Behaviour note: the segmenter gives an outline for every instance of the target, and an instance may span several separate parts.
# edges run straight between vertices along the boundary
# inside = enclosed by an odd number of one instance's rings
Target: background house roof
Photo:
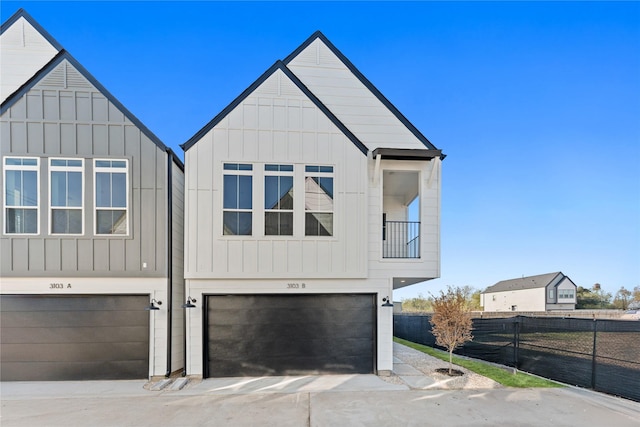
[[[544,288],[559,275],[564,275],[560,272],[554,272],[545,274],[501,281],[487,288],[483,293],[487,293],[520,290],[527,289]]]

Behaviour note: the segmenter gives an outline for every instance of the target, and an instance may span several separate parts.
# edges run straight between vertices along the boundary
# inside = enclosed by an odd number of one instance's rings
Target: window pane
[[[252,170],[252,165],[250,164],[239,164],[238,166],[238,170],[245,170],[249,171]]]
[[[5,200],[7,206],[21,206],[21,198],[22,176],[21,171],[7,170],[5,174]],[[6,160],[12,160],[11,158]]]
[[[56,159],[52,159],[51,162],[51,166],[67,166],[67,162],[66,160]]]
[[[265,235],[293,235],[293,212],[265,212]]]
[[[7,214],[6,223],[6,233],[24,233],[33,234],[37,233],[37,209],[22,209],[8,208],[6,214]]]
[[[126,168],[126,162],[124,161],[112,161],[111,164],[112,167],[115,168]]]
[[[317,166],[306,166],[305,169],[306,172],[319,172],[319,167]]]
[[[51,206],[62,207],[67,206],[66,202],[67,200],[67,176],[66,172],[61,172],[55,171],[51,173]]]
[[[96,167],[111,167],[111,163],[110,161],[98,160],[97,160],[95,164],[96,164]]]
[[[96,173],[96,206],[101,207],[111,207],[111,174],[107,173]]]
[[[25,206],[37,206],[37,171],[23,171],[22,205]]]
[[[112,187],[111,191],[112,203],[111,207],[117,207],[124,208],[127,206],[126,195],[126,174],[122,173],[111,173],[112,181]]]
[[[67,163],[68,166],[73,167],[81,167],[82,165],[82,160],[68,160]]]
[[[333,213],[305,213],[305,235],[310,236],[333,236]]]
[[[68,184],[67,195],[67,206],[72,207],[82,207],[82,172],[68,172],[67,175]]]
[[[225,163],[223,167],[225,171],[226,170],[238,170],[238,165],[236,164]]]
[[[278,171],[279,169],[278,165],[274,165],[269,164],[265,165],[265,170],[268,171]]]
[[[223,180],[224,188],[223,193],[223,209],[238,209],[238,204],[237,200],[238,196],[238,176],[234,175],[224,175]]]
[[[280,183],[279,206],[280,209],[293,209],[293,177],[289,176],[280,177]]]
[[[52,212],[52,233],[57,234],[82,234],[82,211],[76,209],[72,210],[60,209],[54,209]]]
[[[229,211],[223,213],[223,235],[252,235],[252,214],[249,212],[227,212]]]
[[[265,209],[277,209],[278,205],[279,196],[278,187],[278,176],[265,176]]]
[[[242,175],[238,176],[239,182],[238,208],[243,209],[252,209],[252,176],[246,176]]]
[[[321,166],[317,169],[319,169],[319,172],[332,173],[333,171],[333,167],[331,166]]]
[[[313,211],[333,211],[333,178],[327,178],[307,177],[305,180],[305,209]]]
[[[8,165],[22,165],[22,159],[18,158],[6,158],[5,160],[5,164]]]
[[[96,234],[126,234],[126,211],[122,210],[98,210],[96,213],[97,222],[96,227]]]

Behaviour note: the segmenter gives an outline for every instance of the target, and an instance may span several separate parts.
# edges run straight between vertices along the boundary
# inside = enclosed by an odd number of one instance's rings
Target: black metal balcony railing
[[[420,258],[420,222],[410,221],[387,221],[383,218],[383,258]]]

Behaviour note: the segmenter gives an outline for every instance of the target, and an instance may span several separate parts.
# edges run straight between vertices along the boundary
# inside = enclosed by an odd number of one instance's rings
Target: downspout
[[[167,208],[168,222],[167,231],[168,235],[167,240],[167,272],[168,276],[167,283],[167,365],[165,376],[168,378],[171,374],[172,335],[172,302],[173,296],[172,292],[173,284],[172,272],[173,274],[172,261],[172,233],[173,229],[172,212],[172,171],[173,161],[171,152],[167,150],[168,164],[168,192],[168,210]]]

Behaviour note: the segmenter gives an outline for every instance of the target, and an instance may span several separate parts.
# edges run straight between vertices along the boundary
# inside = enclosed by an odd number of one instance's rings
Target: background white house
[[[481,295],[481,305],[485,311],[535,311],[574,310],[577,302],[576,297],[577,287],[569,277],[560,272],[544,274],[501,281],[487,288]]]
[[[2,286],[0,290],[0,375],[3,380],[52,380],[144,378],[180,370],[184,367],[183,252],[183,164],[172,152],[100,84],[27,13],[21,9],[0,27],[1,106],[0,115],[2,211],[0,241]],[[153,298],[159,310],[145,311]]]
[[[185,275],[187,295],[195,299],[198,307],[187,312],[187,371],[189,375],[217,376],[383,372],[392,370],[392,309],[388,303],[394,289],[440,276],[440,153],[351,63],[322,33],[316,32],[284,60],[275,63],[226,108],[184,144],[186,169],[185,222]],[[417,218],[409,218],[409,206],[414,204]]]

